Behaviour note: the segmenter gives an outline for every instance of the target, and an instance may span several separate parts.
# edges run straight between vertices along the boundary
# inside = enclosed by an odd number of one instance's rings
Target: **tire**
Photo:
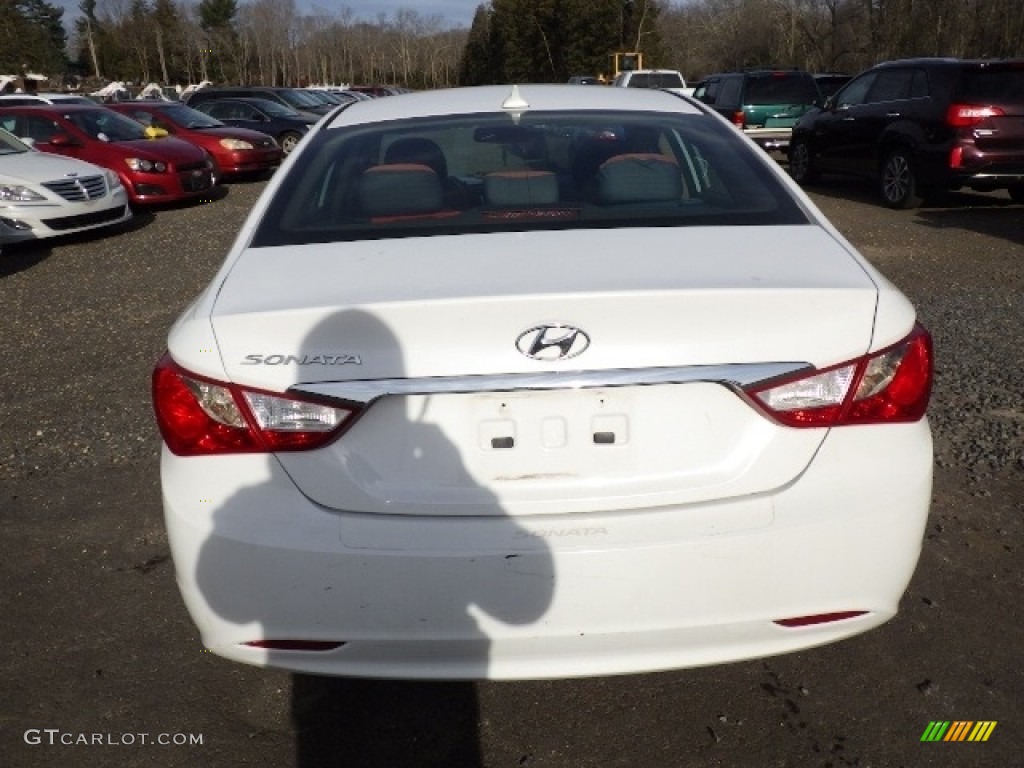
[[[906,149],[897,149],[892,151],[886,156],[882,166],[880,180],[880,190],[886,205],[891,208],[898,209],[910,209],[919,206],[923,201],[912,156]]]
[[[1012,201],[1019,204],[1024,202],[1024,184],[1017,184],[1009,187],[1007,191]]]
[[[289,131],[284,133],[279,137],[278,141],[282,148],[284,154],[287,155],[293,151],[301,139],[301,136],[297,133]]]
[[[820,177],[820,172],[815,165],[809,144],[806,140],[799,139],[791,143],[788,154],[788,166],[790,175],[797,183],[802,185],[817,182]]]
[[[224,176],[219,167],[215,159],[207,152],[207,157],[210,162],[211,174],[212,182],[211,187],[215,187],[224,183],[223,182]]]

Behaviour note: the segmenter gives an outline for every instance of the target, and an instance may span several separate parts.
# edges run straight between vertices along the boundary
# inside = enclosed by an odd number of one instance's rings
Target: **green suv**
[[[800,117],[821,102],[820,92],[813,75],[805,71],[773,69],[714,74],[707,77],[695,87],[694,97],[710,106],[724,116],[766,150],[787,151],[793,126]]]

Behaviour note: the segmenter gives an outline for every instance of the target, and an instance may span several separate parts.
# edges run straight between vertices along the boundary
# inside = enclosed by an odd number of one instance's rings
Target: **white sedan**
[[[855,251],[767,155],[702,104],[665,91],[538,86],[463,88],[354,103],[318,124],[270,182],[210,285],[177,321],[152,379],[155,408],[164,443],[161,468],[165,516],[180,591],[208,649],[237,661],[320,674],[425,679],[550,678],[639,672],[727,662],[814,647],[871,629],[893,617],[918,560],[930,501],[933,447],[925,414],[932,382],[932,343],[907,299]]]
[[[115,173],[83,161],[41,152],[28,146],[0,128],[0,245],[70,234],[123,223],[132,217],[126,193]]]

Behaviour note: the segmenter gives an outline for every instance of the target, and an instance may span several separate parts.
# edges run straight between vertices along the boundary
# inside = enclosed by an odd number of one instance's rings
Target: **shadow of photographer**
[[[314,451],[265,456],[267,481],[243,488],[217,506],[195,562],[196,614],[213,614],[204,641],[224,646],[261,640],[338,640],[342,645],[329,651],[267,649],[266,664],[293,670],[292,714],[298,766],[480,766],[475,680],[491,677],[493,633],[500,633],[515,646],[545,614],[554,594],[555,570],[548,544],[527,534],[505,513],[497,496],[474,479],[461,452],[477,450],[474,425],[432,421],[432,397],[385,397],[375,403],[338,441]],[[293,346],[311,355],[341,348],[359,355],[359,368],[344,368],[361,379],[402,378],[404,371],[403,351],[396,335],[378,316],[359,309],[329,314]],[[335,367],[323,379],[338,378]]]

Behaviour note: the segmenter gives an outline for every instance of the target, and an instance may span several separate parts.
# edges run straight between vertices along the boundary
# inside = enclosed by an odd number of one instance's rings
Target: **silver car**
[[[120,224],[132,218],[126,192],[115,173],[86,162],[36,150],[0,128],[0,245],[70,234]]]

